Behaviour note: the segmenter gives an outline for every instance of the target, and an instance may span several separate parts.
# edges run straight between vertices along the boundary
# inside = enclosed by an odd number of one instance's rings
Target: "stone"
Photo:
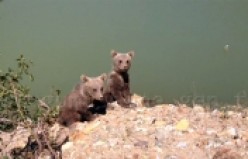
[[[42,151],[38,157],[38,159],[52,159],[52,157],[50,153],[46,148],[43,152]]]
[[[226,113],[228,117],[230,117],[236,114],[235,113],[234,111],[227,111],[227,113]]]
[[[242,157],[236,152],[230,149],[226,148],[219,148],[221,149],[217,150],[213,157],[213,159],[241,159]]]
[[[0,130],[0,144],[2,148],[7,146],[11,140],[11,133],[1,132]]]
[[[208,128],[206,131],[206,134],[210,136],[216,135],[217,133],[217,131],[216,130],[212,128]]]
[[[233,127],[229,127],[227,130],[227,134],[234,139],[237,139],[239,137],[238,130],[237,129]]]
[[[20,150],[25,149],[23,148],[27,145],[29,137],[30,137],[31,133],[31,131],[30,130],[20,126],[18,126],[15,131],[11,133],[11,138],[6,147],[4,150],[6,154],[8,154],[12,152],[12,151],[16,149]]]
[[[161,127],[167,124],[165,123],[167,122],[160,120],[156,120],[155,123],[156,128],[157,127]]]
[[[205,110],[203,107],[204,106],[196,105],[193,107],[193,111],[196,113],[200,113],[198,112],[202,113],[206,111]]]
[[[148,141],[144,141],[140,140],[136,142],[135,141],[134,146],[139,147],[145,149],[143,148],[148,148]]]
[[[69,128],[59,125],[61,124],[55,123],[50,129],[49,127],[48,133],[49,141],[54,145],[61,145],[68,139],[69,135]]]
[[[213,117],[217,117],[220,116],[220,112],[216,109],[214,109],[211,113],[212,118]]]
[[[61,149],[62,153],[62,158],[65,159],[71,159],[71,158],[75,159],[79,159],[81,157],[82,159],[84,155],[85,156],[84,152],[82,150],[82,146],[78,144],[74,144],[73,142],[68,142],[64,144]]]
[[[176,130],[179,131],[187,131],[189,127],[189,121],[186,119],[181,119],[176,125]]]
[[[108,139],[108,142],[111,147],[115,147],[113,146],[117,145],[119,139],[117,138],[110,138],[112,139]]]
[[[137,94],[133,94],[133,96],[131,98],[131,102],[134,103],[139,107],[143,107],[144,105],[144,97],[140,96]]]
[[[179,142],[176,146],[176,147],[181,149],[186,148],[188,144],[186,143],[188,142]]]

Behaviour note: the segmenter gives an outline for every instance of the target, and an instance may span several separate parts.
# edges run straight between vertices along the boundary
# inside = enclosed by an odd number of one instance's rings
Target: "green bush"
[[[23,80],[28,80],[33,81],[34,79],[33,75],[30,71],[30,67],[31,67],[33,63],[22,55],[17,59],[16,58],[17,64],[17,68],[13,69],[9,67],[6,72],[0,71],[0,130],[9,130],[14,128],[20,122],[30,121],[35,122],[42,117],[46,120],[49,120],[49,118],[56,117],[57,113],[57,109],[52,109],[43,101],[30,94],[30,89],[23,84]]]

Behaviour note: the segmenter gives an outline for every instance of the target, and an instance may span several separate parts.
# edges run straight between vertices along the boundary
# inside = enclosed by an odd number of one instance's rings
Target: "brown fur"
[[[131,62],[134,55],[134,52],[132,51],[129,52],[124,54],[123,53],[119,53],[113,50],[111,53],[112,57],[113,65],[113,69],[109,76],[106,90],[104,94],[105,98],[107,101],[108,102],[117,101],[117,103],[124,107],[129,107],[131,103],[131,99],[130,84],[128,70],[129,70],[131,66]]]
[[[61,107],[60,106],[59,118],[58,120],[60,124],[67,126],[68,126],[77,121],[88,121],[92,119],[92,113],[89,109],[89,106],[94,103],[92,102],[95,100],[103,100],[103,90],[104,82],[106,78],[106,74],[100,75],[102,76],[91,78],[83,75],[79,78],[81,78],[80,83],[76,85],[76,86],[69,95],[66,96],[63,103]]]

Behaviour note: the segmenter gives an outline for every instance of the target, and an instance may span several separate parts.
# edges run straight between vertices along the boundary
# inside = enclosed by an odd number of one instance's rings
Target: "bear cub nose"
[[[104,100],[103,96],[100,96],[99,99],[101,101],[103,101]]]

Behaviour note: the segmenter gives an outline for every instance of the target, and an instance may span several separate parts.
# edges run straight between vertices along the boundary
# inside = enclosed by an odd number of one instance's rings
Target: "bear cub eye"
[[[129,64],[129,60],[127,60],[126,63]]]
[[[96,90],[94,87],[93,92],[97,92],[97,88]]]
[[[101,86],[100,91],[103,92],[103,87],[102,88]]]
[[[119,64],[123,63],[122,62],[122,60],[119,60]]]

